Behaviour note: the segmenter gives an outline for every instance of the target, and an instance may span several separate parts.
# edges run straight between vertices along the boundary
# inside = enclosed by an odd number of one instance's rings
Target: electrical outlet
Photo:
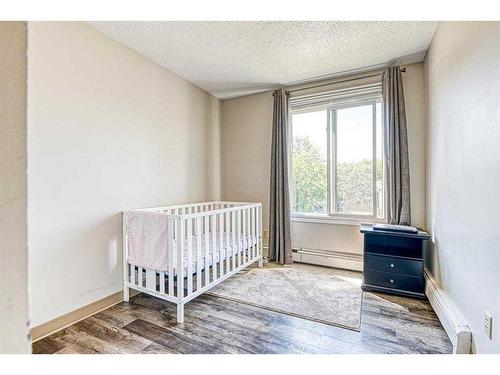
[[[483,329],[485,334],[486,334],[491,341],[492,338],[492,316],[486,311],[484,311],[484,316]]]

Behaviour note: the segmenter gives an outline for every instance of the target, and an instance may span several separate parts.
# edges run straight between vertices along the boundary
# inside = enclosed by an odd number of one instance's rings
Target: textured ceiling
[[[324,77],[346,71],[389,63],[404,57],[400,62],[406,63],[421,61],[437,26],[437,22],[239,22],[150,22],[112,21],[106,22],[89,22],[92,26],[173,72],[218,97],[223,99],[253,93],[296,82]]]

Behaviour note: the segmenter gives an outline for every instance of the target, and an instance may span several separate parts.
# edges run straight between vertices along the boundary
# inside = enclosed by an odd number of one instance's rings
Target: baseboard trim
[[[425,267],[424,275],[426,282],[426,287],[425,292],[433,309],[438,317],[453,345],[453,354],[470,354],[471,350],[472,338],[470,330],[461,317],[461,314],[458,310],[449,300],[446,293],[439,285],[429,270]]]
[[[320,250],[314,249],[299,248],[293,250],[293,260],[297,262],[311,264],[326,266],[350,270],[359,271],[363,271],[363,256],[360,254],[356,254],[344,252]]]
[[[84,319],[109,308],[118,303],[123,302],[123,292],[119,291],[85,306],[82,307],[47,322],[31,328],[31,334],[32,342],[37,341]],[[140,293],[130,290],[132,296]]]
[[[337,268],[358,271],[363,271],[363,256],[360,254],[355,254],[351,253],[327,250],[322,250],[302,248],[293,248],[292,258],[294,262],[318,265]],[[263,244],[263,255],[269,257],[269,249],[268,244]]]

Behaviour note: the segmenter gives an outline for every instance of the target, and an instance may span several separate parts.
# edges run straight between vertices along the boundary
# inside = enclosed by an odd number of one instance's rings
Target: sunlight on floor
[[[362,283],[362,279],[357,277],[350,277],[338,275],[336,275],[336,277],[352,284],[360,287]]]

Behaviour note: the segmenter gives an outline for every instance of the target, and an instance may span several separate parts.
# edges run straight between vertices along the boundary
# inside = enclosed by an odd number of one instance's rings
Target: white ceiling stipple
[[[347,21],[315,22],[232,22],[210,21],[205,22],[185,21],[162,21],[154,22],[132,21],[106,21],[102,22],[88,22],[95,28],[203,89],[222,99],[249,94],[300,81],[309,80],[342,72],[388,63],[404,56],[412,56],[406,63],[421,61],[430,43],[438,22]]]

